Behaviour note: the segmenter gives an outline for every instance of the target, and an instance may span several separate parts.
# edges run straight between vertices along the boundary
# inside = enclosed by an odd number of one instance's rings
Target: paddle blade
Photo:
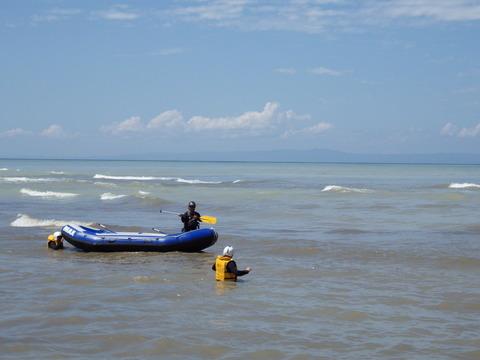
[[[217,218],[212,216],[201,216],[200,218],[202,222],[204,222],[210,224],[216,224],[217,222]]]

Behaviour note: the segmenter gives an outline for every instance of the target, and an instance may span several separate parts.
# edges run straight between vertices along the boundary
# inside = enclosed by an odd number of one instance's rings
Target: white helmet
[[[233,257],[234,251],[234,250],[233,246],[226,246],[223,251],[223,256],[226,256]]]
[[[55,231],[53,235],[55,239],[57,239],[62,236],[62,233],[59,231]]]

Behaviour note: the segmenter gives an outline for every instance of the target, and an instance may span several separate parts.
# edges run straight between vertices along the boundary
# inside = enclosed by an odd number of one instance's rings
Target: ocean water
[[[135,358],[150,359],[479,359],[480,355],[480,166],[417,165],[167,162],[143,161],[58,161],[0,160],[0,358],[5,359],[76,359]],[[218,217],[219,242],[202,253],[84,253],[67,244],[63,251],[48,250],[45,238],[65,223],[101,223],[118,230],[160,228],[169,233],[178,232],[182,226],[176,216],[160,214],[158,210],[183,211],[189,200],[196,200],[200,214]],[[252,266],[253,271],[236,283],[216,283],[210,266],[225,245],[234,245],[238,267]]]

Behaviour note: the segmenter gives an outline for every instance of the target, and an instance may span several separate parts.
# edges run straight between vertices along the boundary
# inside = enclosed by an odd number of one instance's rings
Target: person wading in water
[[[188,205],[188,210],[184,213],[179,215],[183,224],[184,224],[182,231],[183,232],[187,232],[193,230],[199,229],[201,220],[200,217],[201,217],[199,213],[195,211],[196,205],[195,201],[190,201]]]
[[[212,270],[216,271],[216,281],[237,281],[237,277],[242,276],[247,274],[252,270],[249,266],[244,270],[238,270],[236,263],[233,259],[234,248],[231,246],[226,246],[223,251],[223,256],[217,256],[215,263],[212,266]]]

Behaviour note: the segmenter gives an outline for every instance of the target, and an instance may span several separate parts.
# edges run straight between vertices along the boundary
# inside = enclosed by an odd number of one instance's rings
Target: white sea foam
[[[60,179],[48,178],[39,178],[19,177],[1,177],[0,180],[5,181],[3,182],[18,183],[32,183],[45,182],[60,181]]]
[[[151,192],[147,192],[145,191],[140,190],[138,191],[139,195],[144,196],[151,194],[149,193]]]
[[[98,181],[100,182],[94,182],[94,185],[105,187],[116,187],[118,186],[114,183],[106,182],[102,182]]]
[[[355,188],[351,188],[342,186],[333,185],[329,185],[324,187],[321,191],[324,192],[329,192],[348,193],[352,193],[350,192],[359,193],[369,193],[373,191],[368,189]]]
[[[105,193],[100,196],[101,201],[102,200],[113,200],[122,198],[128,196],[122,194],[118,195],[111,193]]]
[[[234,180],[232,183],[234,184],[242,182],[244,180],[236,179],[238,180]]]
[[[470,183],[451,183],[449,186],[449,188],[456,189],[480,189],[480,184]]]
[[[142,176],[114,176],[98,174],[95,174],[93,178],[96,179],[102,179],[119,180],[142,181],[163,180],[174,180],[175,178],[162,177]]]
[[[92,224],[89,223],[81,222],[74,220],[68,221],[64,220],[50,219],[39,219],[33,218],[25,214],[18,214],[16,219],[11,222],[10,226],[15,227],[60,227],[64,225],[69,223],[73,223],[83,225],[87,226]]]
[[[23,187],[20,191],[22,194],[34,197],[53,198],[69,198],[74,197],[79,195],[75,193],[58,192],[48,191],[41,192],[43,191],[37,191],[24,188]]]
[[[62,171],[50,171],[51,174],[58,175],[63,175],[66,174]]]
[[[176,181],[180,183],[197,184],[220,184],[223,182],[219,181],[205,181],[196,179],[190,180],[181,178],[177,178]]]
[[[208,181],[196,179],[188,179],[173,177],[165,177],[143,176],[115,176],[99,174],[95,174],[93,178],[96,179],[122,180],[139,181],[152,181],[156,180],[163,181],[173,181],[181,183],[194,184],[221,184],[221,181]]]
[[[8,171],[8,168],[0,168],[0,171]]]

